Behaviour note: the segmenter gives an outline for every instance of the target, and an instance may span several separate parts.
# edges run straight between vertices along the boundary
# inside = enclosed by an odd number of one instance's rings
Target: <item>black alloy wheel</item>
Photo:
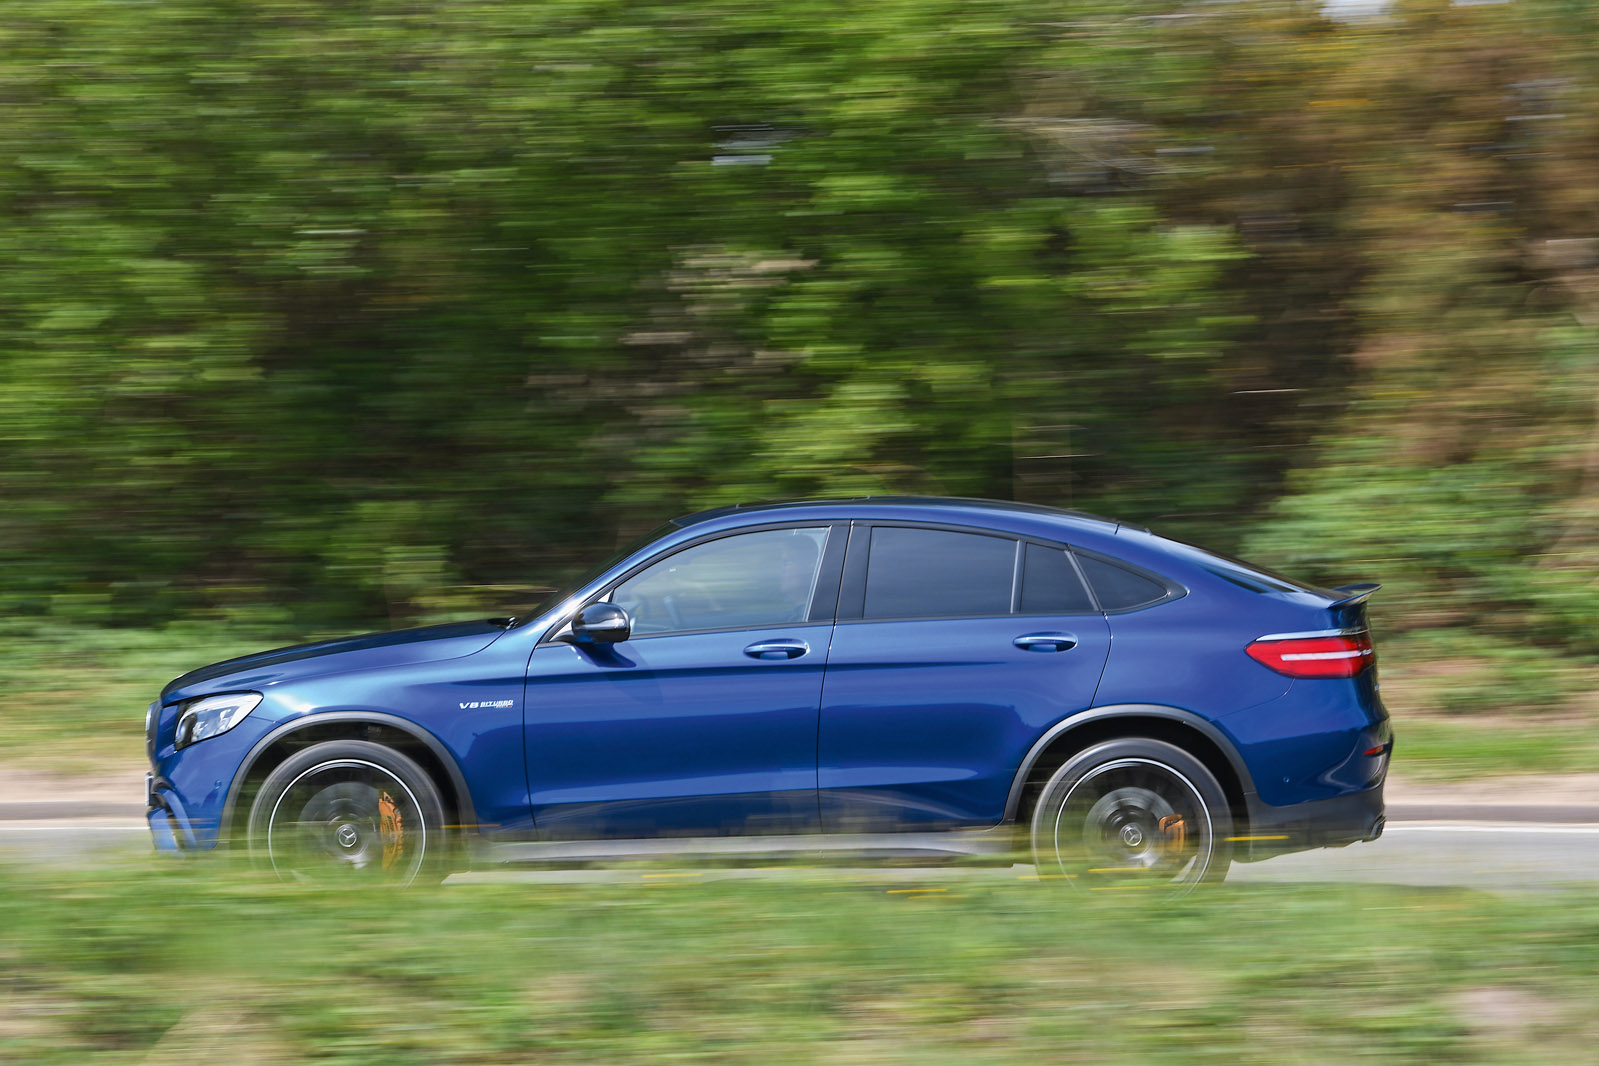
[[[437,788],[426,772],[405,754],[376,743],[354,740],[324,742],[295,753],[271,772],[256,795],[249,817],[247,844],[253,860],[285,881],[324,880],[404,885],[439,875],[447,852],[443,805]]]
[[[1214,775],[1193,755],[1169,743],[1146,738],[1127,738],[1098,744],[1069,758],[1046,783],[1032,815],[1031,842],[1040,877],[1059,878],[1085,890],[1160,889],[1187,891],[1200,883],[1224,880],[1230,864],[1233,824],[1225,794]]]

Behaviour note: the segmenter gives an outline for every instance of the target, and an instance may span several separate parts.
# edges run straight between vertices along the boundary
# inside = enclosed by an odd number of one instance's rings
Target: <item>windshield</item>
[[[510,628],[515,628],[541,616],[558,605],[622,560],[656,540],[679,528],[675,523],[667,522],[636,538],[598,564],[583,571],[579,577],[558,585],[556,590],[542,600],[527,614],[519,617]]]

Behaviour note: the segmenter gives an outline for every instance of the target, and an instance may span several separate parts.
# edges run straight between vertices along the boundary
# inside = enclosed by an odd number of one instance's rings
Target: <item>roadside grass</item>
[[[6,648],[0,659],[0,750],[8,762],[67,773],[93,774],[109,766],[135,765],[144,759],[143,720],[146,708],[171,678],[208,663],[307,639],[219,623],[189,623],[162,629],[104,628],[0,619],[0,637]]]
[[[1473,641],[1474,657],[1462,658],[1447,634],[1420,633],[1381,642],[1379,667],[1385,700],[1396,721],[1395,771],[1422,780],[1466,780],[1504,774],[1599,772],[1599,665],[1504,643]],[[162,629],[117,629],[0,619],[6,653],[0,656],[0,749],[8,763],[78,774],[95,774],[110,766],[135,766],[143,759],[142,720],[145,708],[170,678],[210,662],[333,634],[305,634],[237,622],[187,623]]]
[[[1494,896],[1464,891],[1351,886],[1222,887],[1174,903],[1134,893],[1075,894],[1060,884],[995,875],[918,885],[817,868],[756,880],[458,884],[397,892],[273,884],[214,859],[181,864],[141,860],[99,871],[0,868],[0,1060],[21,1064],[112,1063],[556,1064],[1037,1063],[1545,1063],[1588,1061],[1599,1036],[1599,895]]]
[[[1384,701],[1394,719],[1396,737],[1394,771],[1419,780],[1463,781],[1504,774],[1599,773],[1599,663],[1555,654],[1538,647],[1474,636],[1470,644],[1473,655],[1461,656],[1458,634],[1430,630],[1379,642],[1379,673]]]

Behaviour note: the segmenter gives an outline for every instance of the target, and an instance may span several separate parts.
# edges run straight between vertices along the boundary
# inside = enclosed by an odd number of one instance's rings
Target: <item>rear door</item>
[[[899,523],[856,523],[852,529],[822,699],[818,748],[821,819],[824,831],[894,831],[992,825],[1001,819],[1013,776],[1028,748],[1047,727],[1071,713],[1091,706],[1109,648],[1109,627],[1086,589],[1074,558],[1064,547],[980,530]]]

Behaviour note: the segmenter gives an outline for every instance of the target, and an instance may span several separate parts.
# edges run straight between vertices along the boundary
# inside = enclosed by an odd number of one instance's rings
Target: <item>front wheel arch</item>
[[[302,748],[332,740],[370,741],[399,751],[423,767],[438,788],[453,839],[458,842],[479,824],[470,793],[456,760],[440,740],[414,723],[398,716],[375,711],[326,711],[295,718],[274,728],[251,747],[230,785],[220,820],[218,842],[237,843],[242,837],[255,793],[275,768]]]

